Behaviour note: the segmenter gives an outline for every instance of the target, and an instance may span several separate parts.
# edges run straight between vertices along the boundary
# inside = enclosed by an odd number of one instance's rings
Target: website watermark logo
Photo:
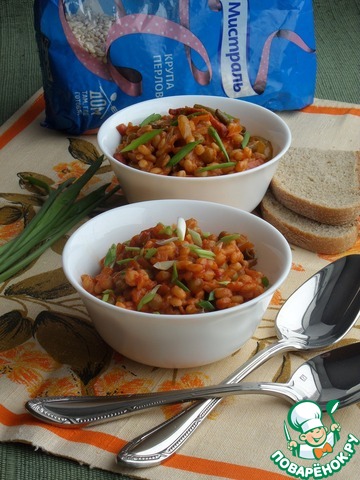
[[[360,443],[359,439],[353,434],[347,434],[345,443],[340,441],[341,425],[335,421],[334,414],[339,405],[339,401],[335,400],[328,402],[326,409],[329,419],[325,426],[321,409],[317,403],[309,400],[296,403],[289,411],[287,421],[284,421],[284,432],[287,448],[291,453],[291,459],[279,449],[269,457],[279,469],[296,478],[305,479],[321,479],[329,477],[340,471],[352,458],[356,451],[355,447]],[[299,464],[299,459],[308,461],[312,463],[308,465]],[[290,433],[290,426],[295,433]]]

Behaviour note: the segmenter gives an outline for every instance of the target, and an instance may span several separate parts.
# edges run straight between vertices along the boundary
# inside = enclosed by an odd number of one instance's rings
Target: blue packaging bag
[[[209,0],[158,0],[154,1],[124,0],[34,0],[35,28],[41,64],[46,107],[46,126],[73,134],[93,132],[113,113],[124,107],[148,99],[174,95],[191,94],[226,96],[256,103],[272,110],[296,110],[312,103],[315,89],[316,61],[312,0],[249,0],[245,1]]]

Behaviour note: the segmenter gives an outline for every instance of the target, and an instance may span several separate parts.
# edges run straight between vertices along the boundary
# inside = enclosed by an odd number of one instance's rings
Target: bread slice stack
[[[261,212],[264,219],[275,226],[285,237],[291,243],[313,252],[325,254],[336,254],[346,251],[354,245],[358,237],[358,220],[360,213],[360,152],[342,151],[329,151],[301,148],[291,148],[281,160],[267,192],[260,206]]]

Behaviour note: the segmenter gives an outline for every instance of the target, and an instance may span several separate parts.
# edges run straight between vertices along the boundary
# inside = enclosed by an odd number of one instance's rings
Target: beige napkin
[[[154,369],[131,361],[112,351],[96,334],[78,297],[67,283],[61,269],[62,240],[46,252],[29,269],[0,285],[0,440],[26,442],[51,453],[76,460],[94,467],[151,480],[221,479],[281,479],[304,475],[308,478],[325,478],[332,472],[334,478],[357,479],[360,462],[360,425],[359,404],[337,411],[334,416],[342,428],[340,438],[332,453],[315,462],[292,457],[282,428],[291,405],[272,397],[255,396],[228,397],[215,409],[196,432],[170,460],[161,466],[136,471],[118,466],[115,461],[116,454],[126,442],[175,414],[182,406],[169,406],[95,427],[79,429],[63,429],[38,422],[25,412],[24,405],[29,398],[40,395],[115,394],[122,392],[144,392],[172,388],[175,384],[184,387],[218,383],[258,350],[275,341],[274,320],[280,307],[293,291],[315,272],[339,256],[322,256],[292,246],[293,263],[290,275],[279,291],[275,294],[261,324],[250,341],[234,355],[215,364],[201,368],[184,370]],[[67,135],[42,128],[44,102],[41,90],[13,117],[0,130],[0,162],[1,168],[0,191],[0,244],[20,231],[25,207],[34,208],[31,192],[21,183],[22,173],[28,172],[59,182],[70,176],[78,175],[87,167],[76,157],[83,148],[97,148],[95,135],[70,140]],[[293,146],[326,149],[360,150],[360,106],[318,100],[301,112],[280,113],[292,131]],[[272,381],[285,382],[296,368],[315,353],[289,353],[275,357],[246,378],[250,381]],[[356,325],[338,345],[360,340],[360,326]],[[93,184],[113,180],[112,173],[106,168],[93,179]],[[348,253],[360,253],[359,242]],[[355,448],[352,456],[346,449],[348,444]],[[331,421],[324,414],[324,424]],[[290,431],[294,438],[298,433]]]

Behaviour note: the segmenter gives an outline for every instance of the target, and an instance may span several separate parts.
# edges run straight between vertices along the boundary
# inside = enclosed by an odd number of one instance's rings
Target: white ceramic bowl
[[[181,199],[183,198],[210,201],[237,207],[246,211],[252,211],[261,201],[276,170],[279,161],[289,148],[291,141],[291,134],[287,125],[278,115],[258,105],[243,101],[224,97],[185,95],[151,100],[138,103],[123,109],[113,115],[103,123],[98,132],[98,143],[101,150],[110,161],[112,168],[122,187],[127,199],[130,203],[149,200],[173,198]],[[169,108],[192,106],[197,103],[222,110],[238,118],[252,135],[259,135],[271,141],[275,157],[263,165],[247,171],[228,175],[205,177],[186,177],[166,176],[145,172],[123,164],[113,157],[121,137],[116,128],[121,123],[129,123],[138,124],[152,113],[168,114]]]
[[[291,266],[291,253],[287,242],[277,230],[259,217],[232,207],[209,202],[182,200],[159,200],[126,205],[103,213],[87,222],[72,234],[65,247],[63,254],[63,268],[68,279],[80,295],[96,328],[105,341],[120,353],[136,361],[157,367],[172,368],[183,368],[194,367],[211,363],[229,356],[241,347],[252,335],[260,322],[273,294],[286,278]],[[167,315],[151,314],[123,309],[101,301],[84,290],[81,284],[81,275],[85,273],[93,275],[100,270],[99,262],[113,243],[126,241],[144,229],[154,226],[159,222],[166,224],[176,224],[178,216],[185,218],[195,218],[203,230],[218,234],[223,230],[246,234],[253,243],[259,260],[256,268],[269,278],[270,286],[262,295],[242,305],[220,311],[189,315]]]

